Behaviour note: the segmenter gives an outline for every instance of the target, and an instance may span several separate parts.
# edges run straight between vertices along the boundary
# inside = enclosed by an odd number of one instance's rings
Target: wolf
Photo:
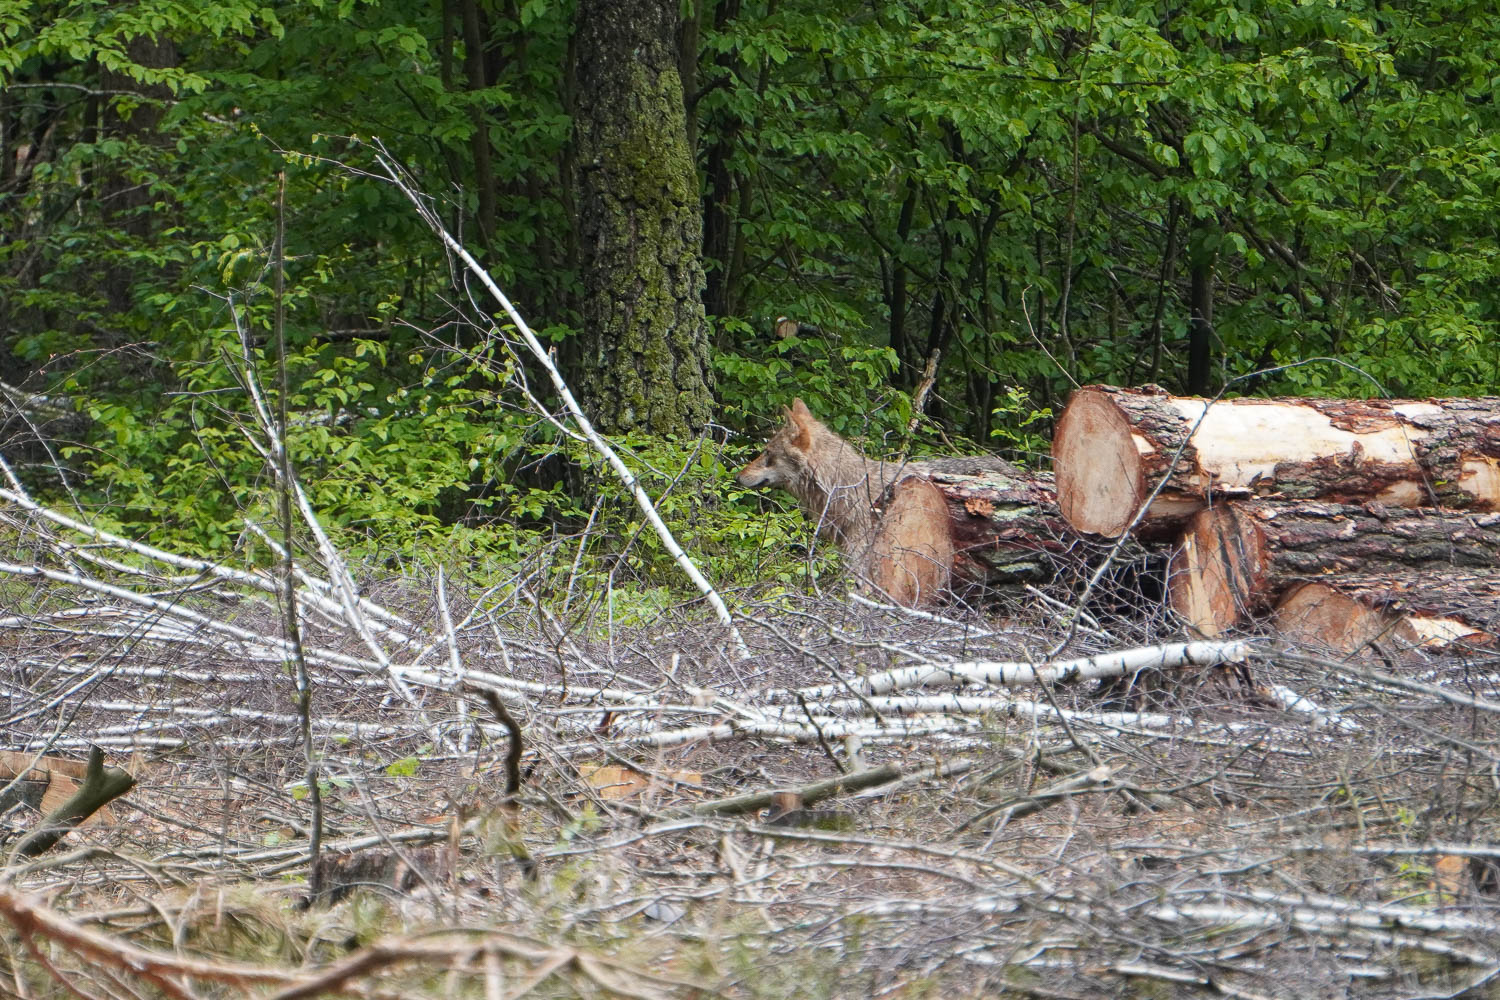
[[[867,458],[850,443],[816,419],[800,397],[784,410],[785,422],[768,441],[762,453],[738,471],[736,481],[746,488],[781,488],[796,498],[805,516],[818,527],[818,536],[845,544],[865,539],[873,523],[873,513],[891,485],[906,476],[934,473],[978,474],[993,472],[1019,477],[1019,470],[1003,460],[990,456],[927,459],[900,463],[884,462]]]
[[[785,423],[772,435],[761,454],[738,471],[736,481],[747,489],[780,488],[791,494],[798,502],[806,518],[817,526],[818,536],[845,545],[862,542],[872,529],[874,508],[893,479],[894,468],[867,458],[848,442],[817,420],[799,397],[784,411]]]
[[[926,460],[899,464],[872,460],[815,418],[799,397],[784,412],[785,422],[768,441],[762,453],[737,472],[736,481],[745,488],[781,488],[793,496],[820,537],[833,541],[853,556],[853,565],[866,582],[904,604],[931,601],[946,584],[954,556],[946,505],[939,490],[921,477],[932,472],[974,474],[993,471],[1016,475],[1018,470],[1003,461],[989,457]]]

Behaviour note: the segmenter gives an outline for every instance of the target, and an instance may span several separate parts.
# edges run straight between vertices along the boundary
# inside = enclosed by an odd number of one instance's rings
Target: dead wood
[[[8,810],[20,802],[44,815],[54,812],[74,794],[86,777],[87,766],[85,762],[18,751],[0,751],[0,786],[0,811]],[[101,807],[79,825],[114,822],[113,811],[106,805]]]
[[[1395,576],[1421,572],[1463,583],[1500,565],[1500,514],[1480,514],[1431,509],[1388,508],[1374,502],[1362,506],[1318,503],[1289,504],[1266,501],[1250,501],[1215,505],[1192,516],[1169,566],[1168,599],[1174,610],[1201,635],[1214,636],[1269,608],[1288,589],[1300,583],[1340,578]]]
[[[1051,475],[1032,475],[1009,468],[1001,470],[977,468],[963,473],[961,465],[946,465],[925,473],[942,493],[947,505],[955,554],[954,576],[962,581],[993,586],[1049,582],[1057,576],[1060,567],[1082,565],[1077,538],[1061,515]]]
[[[40,824],[28,834],[15,849],[15,856],[34,857],[50,849],[107,803],[124,794],[136,783],[134,777],[122,769],[104,766],[103,749],[93,747],[82,780],[67,798],[44,816]]]
[[[846,791],[855,791],[888,783],[901,777],[902,771],[895,765],[886,765],[812,783],[793,789],[765,790],[697,804],[691,812],[695,815],[735,815],[758,811],[786,801],[784,797],[791,791],[804,806]]]
[[[1074,392],[1053,436],[1059,505],[1067,521],[1078,531],[1109,536],[1121,534],[1156,487],[1162,486],[1134,529],[1140,537],[1170,537],[1213,496],[1229,499],[1272,496],[1345,503],[1375,500],[1391,506],[1436,506],[1484,511],[1500,510],[1500,398],[1413,400],[1236,399],[1211,402],[1197,397],[1174,397],[1155,387],[1137,390],[1095,385]]]
[[[1322,645],[1342,653],[1381,652],[1398,656],[1417,647],[1439,648],[1451,645],[1489,646],[1500,632],[1500,571],[1484,573],[1446,573],[1418,572],[1365,576],[1341,576],[1295,586],[1279,600],[1273,618],[1274,627],[1281,636],[1305,644]]]
[[[931,482],[916,476],[909,476],[893,484],[887,492],[862,556],[859,574],[865,585],[898,604],[910,607],[934,603],[947,590],[954,560],[954,550],[946,505],[942,494]]]

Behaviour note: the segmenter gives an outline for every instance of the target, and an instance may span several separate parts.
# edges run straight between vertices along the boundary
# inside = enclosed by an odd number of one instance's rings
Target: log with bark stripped
[[[954,562],[952,532],[943,495],[930,480],[913,474],[893,483],[882,498],[870,535],[856,555],[858,575],[865,586],[900,605],[915,606],[935,603],[947,591]]]
[[[1198,397],[1174,397],[1161,390],[1088,386],[1074,392],[1057,428],[1053,444],[1059,507],[1076,530],[1113,537],[1125,531],[1157,485],[1163,486],[1137,523],[1135,533],[1148,539],[1170,537],[1213,496],[1230,499],[1264,496],[1348,503],[1374,500],[1393,506],[1437,506],[1485,511],[1500,510],[1500,398],[1413,400],[1236,399],[1213,402]]]
[[[1360,506],[1319,503],[1289,504],[1263,501],[1218,504],[1193,515],[1168,568],[1168,601],[1176,612],[1198,633],[1211,637],[1269,607],[1285,590],[1300,583],[1332,577],[1399,575],[1421,569],[1440,577],[1488,572],[1500,566],[1500,513],[1472,513],[1432,509],[1389,508],[1374,502]]]
[[[1500,632],[1500,570],[1484,572],[1412,572],[1375,576],[1341,576],[1298,585],[1285,592],[1274,611],[1273,624],[1279,635],[1301,644],[1325,647],[1346,655],[1373,651],[1397,656],[1420,647],[1491,646]]]

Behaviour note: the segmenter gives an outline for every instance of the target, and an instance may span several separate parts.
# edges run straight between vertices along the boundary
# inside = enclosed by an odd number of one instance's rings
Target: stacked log
[[[868,539],[856,543],[854,556],[859,577],[869,589],[900,604],[917,605],[935,601],[950,584],[996,586],[1050,582],[1061,565],[1080,562],[1078,539],[1061,517],[1050,475],[1031,475],[981,455],[970,468],[959,458],[909,464],[909,473],[888,486],[874,509],[873,527]]]
[[[1168,603],[1196,633],[1212,637],[1265,613],[1285,636],[1322,638],[1337,648],[1355,649],[1386,635],[1412,642],[1490,642],[1500,609],[1500,398],[1381,401],[1290,399],[1210,400],[1171,396],[1160,390],[1089,386],[1074,393],[1053,438],[1058,500],[1061,515],[1079,532],[1110,537],[1125,533],[1174,546],[1167,584]]]
[[[934,602],[948,588],[954,559],[953,534],[947,520],[947,510],[943,495],[928,479],[913,475],[897,481],[888,488],[877,516],[871,539],[860,555],[858,573],[865,585],[879,594],[904,606],[916,606]]]
[[[954,552],[953,575],[962,581],[995,585],[1047,582],[1053,578],[1059,564],[1073,560],[1078,540],[1059,512],[1055,487],[1051,475],[1033,475],[1014,471],[975,470],[970,472],[923,470],[946,502]]]

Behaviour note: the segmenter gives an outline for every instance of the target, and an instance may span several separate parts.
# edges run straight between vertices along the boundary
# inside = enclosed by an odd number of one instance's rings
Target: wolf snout
[[[756,463],[751,463],[741,468],[735,475],[736,482],[744,488],[756,488],[764,484],[766,470],[756,467]]]

